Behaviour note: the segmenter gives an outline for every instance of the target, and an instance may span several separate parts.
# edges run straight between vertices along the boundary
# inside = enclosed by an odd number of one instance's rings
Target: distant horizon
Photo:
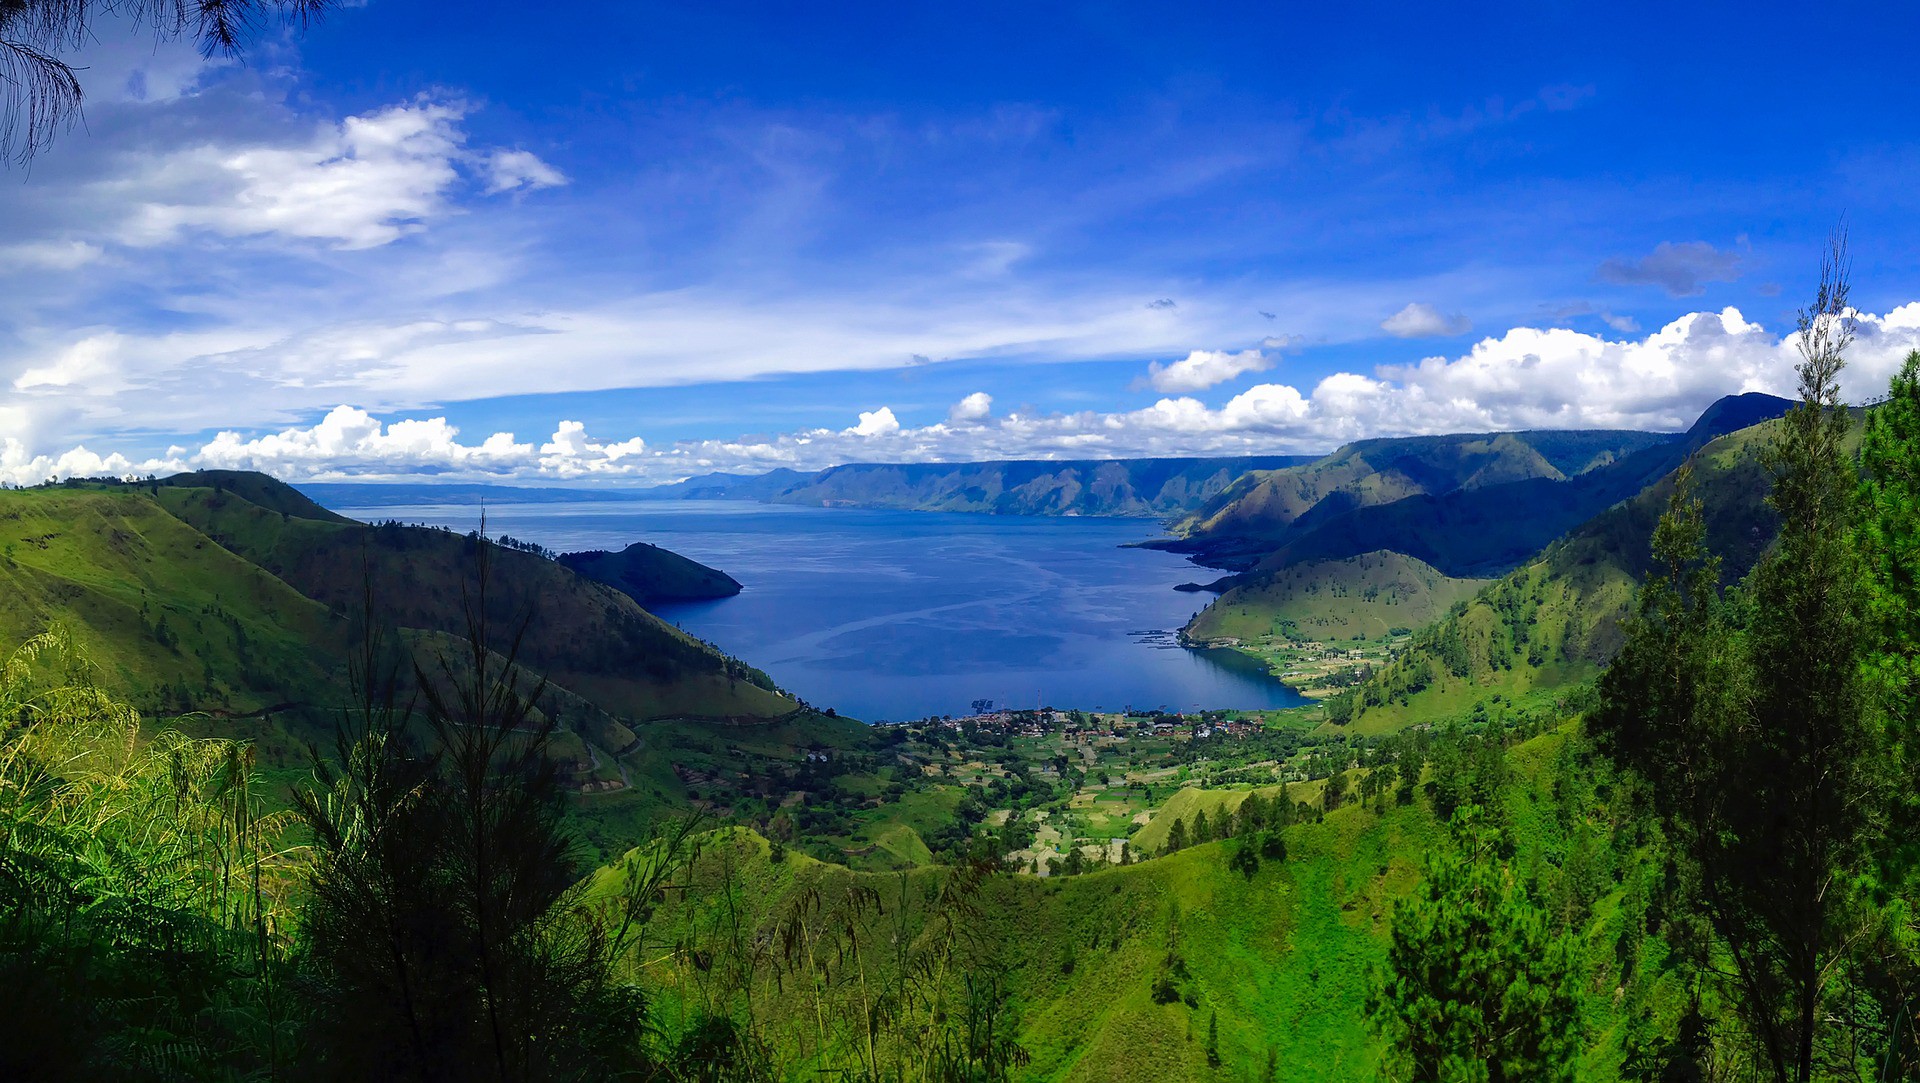
[[[542,484],[528,484],[541,479],[501,479],[467,475],[434,474],[380,475],[331,475],[292,479],[267,471],[257,471],[294,486],[459,486],[512,489],[595,492],[618,491],[643,492],[665,489],[708,477],[761,478],[784,470],[804,475],[815,475],[848,467],[899,467],[1022,464],[1071,464],[1100,462],[1237,460],[1267,458],[1324,458],[1353,443],[1394,437],[1364,437],[1315,452],[1296,453],[1251,451],[1246,453],[1099,457],[1075,458],[1063,456],[981,459],[866,460],[839,462],[815,469],[798,470],[783,465],[757,470],[710,470],[664,481],[633,482],[606,477],[558,479]],[[1420,435],[1423,439],[1547,431],[1603,431],[1607,430],[1537,428],[1531,429],[1466,430]],[[1682,435],[1690,425],[1676,429],[1617,430]],[[1716,403],[1764,392],[1745,392],[1721,397]],[[194,467],[172,473],[193,473],[218,467]],[[1792,401],[1783,396],[1768,396],[1784,402]]]

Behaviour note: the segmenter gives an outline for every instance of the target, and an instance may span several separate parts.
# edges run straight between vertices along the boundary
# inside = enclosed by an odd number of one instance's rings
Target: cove
[[[1194,567],[1173,554],[1120,547],[1156,534],[1151,520],[1027,517],[784,506],[738,501],[638,501],[488,505],[486,528],[562,551],[617,549],[633,541],[649,541],[720,569],[743,583],[743,593],[723,600],[653,607],[657,615],[769,673],[780,685],[813,705],[872,722],[966,713],[974,700],[988,699],[1001,706],[1095,709],[1261,709],[1297,706],[1308,701],[1270,676],[1259,663],[1234,652],[1184,649],[1174,635],[1206,597],[1172,590],[1195,576]],[[478,509],[471,504],[337,509],[366,520],[394,518],[467,531],[478,527]]]

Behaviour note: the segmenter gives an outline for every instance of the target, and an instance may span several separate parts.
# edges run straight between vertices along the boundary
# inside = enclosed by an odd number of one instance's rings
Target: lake
[[[744,584],[740,595],[716,601],[653,607],[657,615],[769,673],[779,685],[815,705],[872,722],[966,713],[973,700],[988,699],[1001,706],[1106,709],[1277,708],[1307,702],[1244,655],[1180,647],[1174,633],[1210,597],[1171,589],[1206,574],[1176,555],[1120,547],[1158,534],[1151,520],[999,516],[784,506],[738,501],[636,501],[488,505],[488,534],[507,534],[561,551],[621,548],[634,541],[648,541],[722,570]],[[475,529],[479,510],[470,504],[338,509],[349,516]]]

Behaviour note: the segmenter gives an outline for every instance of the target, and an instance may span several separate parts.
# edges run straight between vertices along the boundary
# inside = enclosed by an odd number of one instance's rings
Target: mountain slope
[[[833,468],[764,499],[779,503],[1026,515],[1164,516],[1188,512],[1219,493],[1248,471],[1288,466],[1304,460],[1299,455],[1202,459],[1153,459],[1094,461],[1011,461],[940,464],[852,464]]]
[[[1398,629],[1419,629],[1437,619],[1485,585],[1484,581],[1449,577],[1417,559],[1395,552],[1378,551],[1341,559],[1308,562],[1242,581],[1217,599],[1182,630],[1186,639],[1211,645],[1252,645],[1276,639],[1292,642],[1377,638]]]
[[[1620,622],[1650,561],[1650,538],[1674,486],[1671,473],[1627,501],[1606,510],[1455,609],[1445,619],[1416,635],[1408,651],[1359,688],[1329,703],[1330,717],[1368,733],[1462,712],[1495,692],[1511,696],[1562,687],[1594,676],[1620,646]],[[1704,504],[1709,546],[1723,558],[1723,578],[1731,583],[1752,568],[1774,536],[1775,520],[1764,499],[1769,483],[1759,455],[1774,430],[1770,421],[1709,442],[1696,457],[1698,492]]]
[[[1485,489],[1532,480],[1559,482],[1609,465],[1636,452],[1675,440],[1671,434],[1612,431],[1546,431],[1365,440],[1344,446],[1332,454],[1305,465],[1245,475],[1174,528],[1180,538],[1157,547],[1195,554],[1198,561],[1216,566],[1246,568],[1291,539],[1362,508],[1391,504],[1411,498]],[[1386,547],[1377,543],[1360,551]]]
[[[495,548],[487,615],[501,633],[511,633],[522,614],[529,614],[520,660],[567,689],[620,716],[635,719],[679,717],[750,720],[785,714],[795,708],[762,674],[659,621],[627,595],[534,554]],[[464,633],[466,591],[476,543],[472,538],[434,529],[328,521],[278,514],[230,491],[175,486],[159,488],[159,499],[175,516],[340,616],[358,613],[370,595],[382,620],[402,628],[456,635]]]
[[[1643,448],[1563,481],[1545,477],[1498,485],[1461,488],[1442,494],[1424,494],[1388,504],[1356,508],[1297,533],[1260,560],[1255,571],[1269,571],[1308,561],[1345,557],[1377,549],[1388,549],[1414,556],[1453,576],[1482,576],[1505,573],[1530,558],[1555,539],[1615,503],[1630,498],[1679,466],[1688,456],[1713,439],[1784,414],[1791,402],[1767,395],[1749,394],[1719,400],[1681,438]]]
[[[233,714],[252,714],[287,701],[338,702],[331,694],[341,680],[345,627],[321,606],[253,564],[223,549],[161,507],[149,487],[111,489],[68,488],[0,491],[0,643],[16,644],[58,622],[97,665],[106,688],[149,714],[193,710]]]

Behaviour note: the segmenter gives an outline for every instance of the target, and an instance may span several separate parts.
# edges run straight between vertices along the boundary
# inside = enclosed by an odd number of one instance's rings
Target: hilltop
[[[533,669],[618,716],[635,719],[689,716],[716,719],[762,719],[793,710],[793,703],[773,691],[770,679],[655,618],[624,592],[582,576],[538,554],[495,547],[488,617],[506,631],[528,613],[520,659]],[[401,628],[455,635],[465,632],[465,593],[477,539],[442,530],[309,517],[271,509],[222,486],[207,487],[197,475],[184,475],[158,484],[155,497],[175,517],[344,618],[358,613],[371,599],[377,619]]]
[[[1345,558],[1301,563],[1238,581],[1184,628],[1186,639],[1211,646],[1250,645],[1277,638],[1289,642],[1368,639],[1424,627],[1485,585],[1485,581],[1449,577],[1414,557],[1383,550]]]

